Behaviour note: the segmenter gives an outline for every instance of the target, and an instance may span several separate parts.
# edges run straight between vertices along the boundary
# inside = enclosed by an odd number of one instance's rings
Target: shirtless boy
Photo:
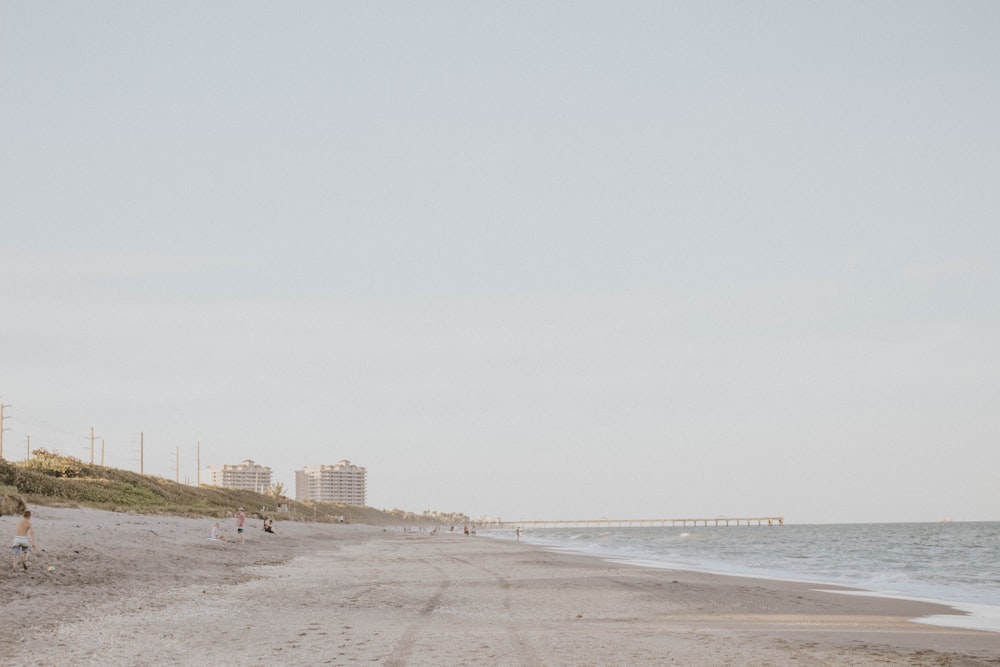
[[[15,572],[19,561],[25,571],[27,568],[27,555],[31,549],[36,549],[35,538],[35,534],[30,521],[31,511],[25,511],[22,519],[17,526],[15,535],[12,545],[12,567]]]
[[[244,528],[245,526],[246,516],[243,507],[240,507],[237,516],[237,530],[239,538],[241,544],[245,542]]]

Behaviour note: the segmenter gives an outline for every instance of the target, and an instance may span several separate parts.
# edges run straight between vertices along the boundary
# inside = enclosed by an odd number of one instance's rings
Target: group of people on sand
[[[240,507],[236,516],[237,538],[241,544],[245,542],[245,538],[246,516],[244,508]],[[210,539],[222,541],[230,541],[229,537],[222,533],[219,522],[215,522],[210,531]],[[276,534],[273,528],[273,520],[269,517],[265,517],[263,524],[263,531],[269,533]]]
[[[37,549],[34,529],[31,523],[31,510],[26,510],[16,528],[12,544],[12,570],[17,571],[19,564],[24,571],[28,571],[28,556],[30,552]],[[236,520],[238,539],[241,544],[245,542],[246,515],[243,507],[239,507]],[[222,541],[230,541],[227,536],[221,532],[220,525],[217,521],[212,527],[210,533],[210,539]],[[263,530],[268,533],[276,534],[273,528],[273,521],[271,517],[265,517],[263,524]]]

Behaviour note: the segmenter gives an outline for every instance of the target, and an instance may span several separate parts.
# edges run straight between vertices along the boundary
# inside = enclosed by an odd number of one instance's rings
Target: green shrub
[[[12,515],[17,516],[22,515],[26,508],[24,501],[18,496],[7,494],[0,495],[0,515]]]
[[[83,473],[85,464],[78,459],[41,449],[32,451],[33,457],[20,465],[25,468],[41,472],[47,475],[64,478],[80,477]]]

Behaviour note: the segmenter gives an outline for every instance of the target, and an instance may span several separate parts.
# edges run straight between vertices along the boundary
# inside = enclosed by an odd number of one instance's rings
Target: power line
[[[184,471],[194,464],[196,485],[200,482],[201,464],[201,451],[200,440],[192,452],[183,446],[175,446],[168,449],[152,447],[146,452],[143,432],[139,432],[138,442],[129,438],[131,446],[139,445],[136,450],[129,447],[123,462],[121,448],[115,449],[114,443],[108,448],[105,435],[97,434],[95,427],[90,427],[89,434],[81,437],[87,444],[82,445],[70,444],[66,442],[80,439],[79,432],[73,432],[31,412],[20,407],[16,418],[3,412],[13,406],[2,402],[0,397],[0,458],[3,458],[4,431],[10,431],[19,438],[23,436],[26,449],[25,461],[31,460],[32,448],[48,449],[55,453],[65,448],[75,452],[90,447],[90,463],[105,466],[123,465],[130,469],[134,469],[129,462],[136,466],[140,474],[146,474],[147,468],[151,469],[150,474],[177,481],[188,476]],[[5,426],[7,419],[13,420],[13,428]],[[118,461],[113,460],[117,451]],[[85,454],[79,459],[86,460]],[[98,452],[98,439],[101,448]]]
[[[26,435],[29,429],[35,437],[35,446],[55,451],[67,447],[74,452],[79,448],[74,444],[67,445],[67,441],[75,440],[78,436],[78,431],[69,429],[50,423],[47,419],[39,417],[21,406],[16,417],[7,416],[3,418],[13,418],[13,428],[7,427],[3,430],[12,430],[15,434]],[[4,407],[11,407],[9,404]]]

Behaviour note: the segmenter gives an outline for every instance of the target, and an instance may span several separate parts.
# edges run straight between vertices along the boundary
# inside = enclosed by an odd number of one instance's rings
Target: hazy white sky
[[[999,519],[1000,499],[1000,4],[993,2],[143,2],[0,2],[0,397],[6,408],[4,457],[23,459],[28,443],[89,460],[92,425],[112,466],[139,469],[139,432],[145,433],[145,471],[174,479],[178,446],[181,480],[196,478],[196,442],[204,465],[256,459],[292,488],[295,468],[346,459],[368,468],[370,505],[523,518],[626,518],[779,514],[794,522]]]

